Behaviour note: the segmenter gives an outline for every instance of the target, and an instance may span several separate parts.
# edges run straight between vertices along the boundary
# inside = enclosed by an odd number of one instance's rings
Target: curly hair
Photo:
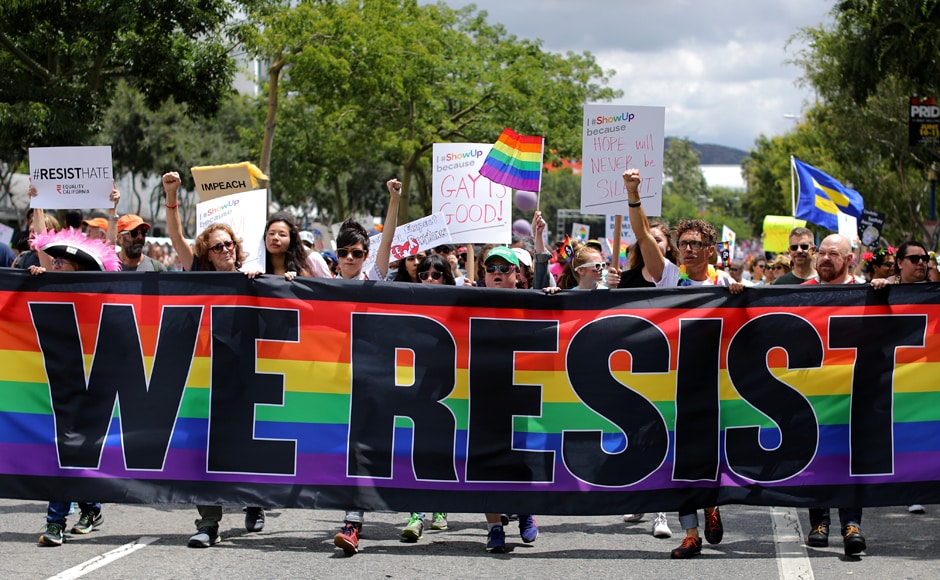
[[[701,219],[686,219],[679,222],[676,229],[676,238],[680,239],[685,232],[690,231],[696,231],[701,234],[703,242],[710,246],[714,246],[717,240],[717,231],[713,225]]]
[[[198,261],[200,269],[204,271],[214,271],[215,268],[209,256],[209,239],[212,233],[221,230],[228,234],[231,239],[235,244],[234,253],[235,268],[239,269],[247,258],[242,246],[242,240],[237,237],[234,231],[228,224],[219,222],[208,225],[197,237],[195,241],[194,248],[195,259]]]
[[[272,224],[280,222],[285,224],[288,228],[290,241],[285,256],[285,265],[286,271],[292,271],[302,275],[309,275],[309,268],[307,264],[306,252],[303,244],[299,236],[299,229],[293,217],[289,213],[280,211],[273,214],[268,220],[265,226],[265,235]],[[270,253],[265,248],[265,272],[270,274],[274,272],[274,266],[271,259]]]

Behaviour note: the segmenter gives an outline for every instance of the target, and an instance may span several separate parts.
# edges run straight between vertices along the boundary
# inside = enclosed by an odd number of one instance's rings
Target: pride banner
[[[408,284],[258,278],[222,273],[49,273],[39,276],[4,269],[0,281],[0,497],[154,503],[566,514],[630,513],[729,503],[806,506],[897,505],[940,502],[940,383],[936,382],[940,285],[902,285],[876,291],[866,287],[757,287],[733,297],[723,288],[574,292],[548,296],[532,291],[432,287]]]

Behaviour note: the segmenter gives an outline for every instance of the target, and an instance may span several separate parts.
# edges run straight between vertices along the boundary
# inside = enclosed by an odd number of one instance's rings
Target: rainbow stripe
[[[516,133],[511,128],[506,128],[493,147],[480,170],[480,174],[494,182],[519,190],[538,192],[540,188],[543,153],[543,138],[536,136],[523,136]]]
[[[707,501],[776,505],[840,504],[854,498],[868,506],[940,500],[940,385],[933,379],[940,364],[940,285],[897,286],[878,292],[863,288],[751,288],[736,298],[721,288],[636,290],[542,296],[540,292],[430,288],[426,286],[301,280],[290,284],[266,277],[250,282],[240,275],[202,274],[113,274],[45,275],[37,279],[0,272],[0,452],[0,496],[38,499],[86,494],[107,501],[154,503],[213,503],[257,497],[275,505],[404,510],[439,507],[452,511],[498,511],[521,506],[536,513],[594,513],[674,509],[692,488],[710,494]],[[61,467],[57,456],[50,386],[30,305],[74,303],[86,372],[95,364],[102,309],[107,305],[133,305],[147,377],[156,368],[162,316],[168,308],[197,305],[205,308],[163,470],[141,471],[126,467],[124,443],[134,428],[116,407],[97,470]],[[431,481],[414,475],[415,428],[407,417],[395,420],[392,477],[353,477],[347,473],[353,377],[353,319],[366,314],[433,321],[453,337],[455,382],[443,402],[453,415],[456,432],[452,455],[434,459],[454,466],[458,481]],[[643,395],[661,414],[668,434],[668,452],[647,478],[627,487],[596,486],[574,475],[565,462],[563,438],[572,432],[598,432],[611,456],[630,445],[622,430],[598,412],[619,406],[616,397],[602,408],[589,406],[572,385],[570,350],[589,323],[613,317],[638,318],[656,326],[666,348],[667,372],[636,372],[640,357],[619,349],[609,355],[609,373],[627,390]],[[298,341],[257,341],[255,372],[284,378],[283,404],[256,405],[254,438],[297,442],[295,472],[285,475],[210,472],[207,468],[211,391],[233,386],[213,384],[213,317],[224,307],[298,312]],[[474,422],[486,419],[471,413],[471,393],[489,386],[486,379],[472,378],[473,326],[482,319],[505,323],[539,320],[557,322],[557,349],[528,352],[529,339],[519,343],[514,363],[513,383],[538,393],[534,414],[513,419],[513,448],[553,454],[551,482],[467,482],[468,442]],[[761,444],[769,451],[780,443],[780,427],[743,398],[730,370],[735,360],[789,386],[807,400],[818,422],[820,444],[804,470],[781,481],[754,482],[730,469],[724,447],[732,430],[759,426]],[[833,320],[855,317],[874,321],[852,340],[878,342],[886,324],[923,318],[924,333],[882,356],[892,357],[891,436],[881,443],[894,454],[891,472],[860,476],[851,473],[850,430],[854,378],[863,355],[851,348],[830,346]],[[713,481],[674,481],[677,404],[683,325],[694,318],[721,323],[714,367],[719,412],[719,468]],[[823,359],[818,367],[795,368],[790,355],[778,348],[767,352],[733,351],[731,345],[752,321],[775,315],[799,322],[819,337]],[[409,386],[425,371],[404,353],[395,366],[395,383]],[[405,352],[414,338],[397,323],[387,331]],[[601,368],[596,377],[605,380],[608,370]],[[174,357],[176,364],[189,364],[189,359]]]

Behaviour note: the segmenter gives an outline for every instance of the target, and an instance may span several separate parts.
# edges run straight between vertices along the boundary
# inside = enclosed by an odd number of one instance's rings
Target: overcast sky
[[[784,61],[796,57],[797,45],[786,46],[789,38],[801,28],[831,21],[832,0],[789,0],[785,2],[746,0],[477,0],[473,3],[489,14],[488,22],[503,24],[509,33],[521,38],[542,38],[544,49],[553,52],[590,51],[605,70],[616,70],[610,84],[625,94],[617,103],[666,107],[666,135],[748,150],[760,134],[777,135],[789,130],[796,122],[784,115],[799,115],[813,95],[795,85],[801,69]],[[445,0],[455,8],[472,3],[464,0]]]

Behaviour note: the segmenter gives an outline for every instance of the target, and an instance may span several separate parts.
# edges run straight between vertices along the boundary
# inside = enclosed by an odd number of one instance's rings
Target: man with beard
[[[163,271],[163,264],[144,255],[143,254],[147,233],[152,227],[139,216],[134,214],[124,214],[118,221],[118,236],[117,241],[121,248],[120,259],[121,257],[123,271]]]
[[[860,282],[849,272],[849,266],[854,258],[849,240],[838,234],[832,234],[824,239],[820,245],[816,266],[818,275],[802,284],[807,285],[855,284]],[[849,508],[838,508],[845,556],[855,556],[866,549],[866,542],[860,531],[860,523],[862,516],[862,507],[853,507]],[[814,547],[828,547],[830,519],[830,508],[809,508],[810,532],[807,537],[807,545]]]
[[[789,237],[789,253],[791,264],[791,271],[778,277],[772,284],[801,284],[816,276],[816,272],[813,267],[813,255],[816,250],[813,233],[805,227],[797,227],[792,230]]]

